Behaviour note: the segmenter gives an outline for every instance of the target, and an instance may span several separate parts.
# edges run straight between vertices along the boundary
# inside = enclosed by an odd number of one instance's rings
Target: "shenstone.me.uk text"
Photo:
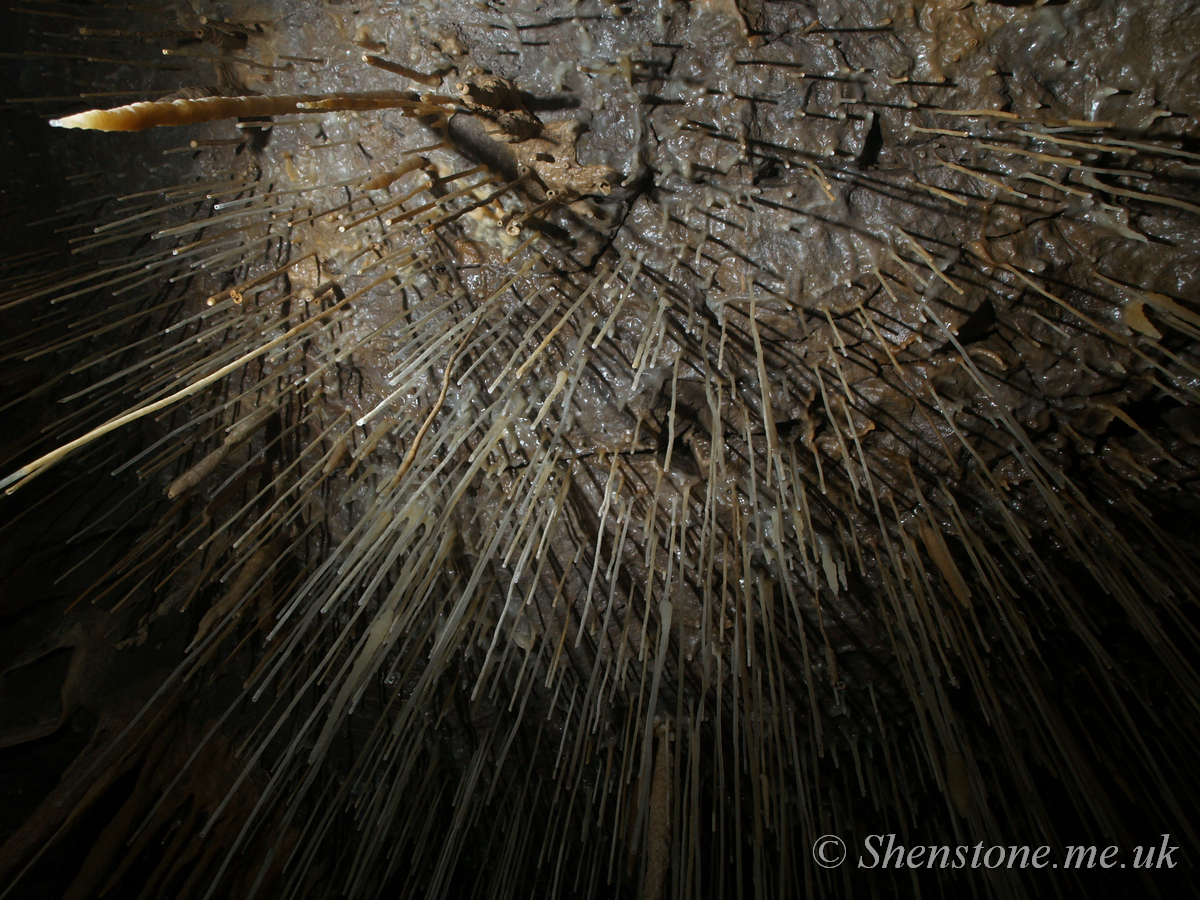
[[[1063,868],[1067,869],[1154,868],[1174,868],[1178,861],[1172,856],[1179,848],[1170,844],[1170,834],[1162,834],[1160,844],[1134,847],[1131,853],[1124,853],[1116,846],[1066,846],[1062,855],[1054,854],[1049,846],[985,846],[983,842],[970,846],[935,846],[927,845],[903,846],[894,834],[866,836],[857,864],[858,868],[939,868],[943,869],[984,868]]]

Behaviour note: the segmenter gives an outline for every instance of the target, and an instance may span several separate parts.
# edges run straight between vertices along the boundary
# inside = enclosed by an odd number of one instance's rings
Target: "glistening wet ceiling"
[[[1045,845],[1157,846],[1164,832],[1194,856],[1196,509],[1198,357],[1197,14],[1192,3],[865,3],[449,4],[193,4],[119,10],[92,3],[30,2],[10,11],[4,190],[4,499],[0,751],[6,807],[0,877],[12,897],[741,896],[1152,891],[1190,886],[1193,870],[857,869],[866,836],[894,834],[906,845]],[[811,848],[826,833],[851,845],[845,869],[821,868]]]

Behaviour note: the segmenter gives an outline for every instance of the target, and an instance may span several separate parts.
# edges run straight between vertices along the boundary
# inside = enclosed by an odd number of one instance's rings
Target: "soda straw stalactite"
[[[1200,18],[1188,3],[950,3],[564,5],[246,6],[112,10],[34,0],[12,11],[3,254],[3,591],[0,595],[0,754],[21,784],[0,835],[2,897],[712,897],[1194,893],[1194,868],[858,868],[867,835],[913,847],[1118,846],[1123,863],[1167,833],[1186,861],[1197,853],[1197,477],[1200,472],[1200,210],[1197,85],[1180,63],[1200,39]],[[824,868],[812,845],[828,834],[851,847],[844,869]]]

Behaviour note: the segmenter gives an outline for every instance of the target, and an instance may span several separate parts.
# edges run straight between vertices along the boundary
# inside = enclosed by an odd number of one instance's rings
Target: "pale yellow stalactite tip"
[[[136,131],[159,126],[183,126],[230,118],[261,118],[292,114],[311,104],[320,104],[319,108],[333,111],[351,109],[380,109],[412,104],[414,100],[406,94],[397,92],[371,92],[322,95],[283,95],[215,96],[139,102],[106,110],[91,110],[50,121],[54,127],[110,131]]]

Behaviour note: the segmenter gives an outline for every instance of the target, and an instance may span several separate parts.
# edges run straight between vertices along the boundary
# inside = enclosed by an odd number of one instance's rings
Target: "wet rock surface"
[[[121,50],[144,64],[163,45],[183,56],[184,73],[124,65],[93,87],[166,93],[188,79],[236,94],[397,93],[398,105],[117,135],[38,134],[57,170],[13,174],[22,217],[40,181],[67,207],[84,188],[98,198],[57,255],[28,266],[15,253],[13,383],[22,386],[6,473],[86,430],[268,346],[242,368],[73,458],[7,502],[40,524],[51,565],[80,573],[48,592],[10,550],[0,737],[17,772],[34,746],[56,747],[11,821],[1,869],[9,879],[43,851],[24,883],[82,898],[139,884],[175,896],[249,896],[253,885],[308,894],[570,892],[558,859],[579,854],[580,882],[622,896],[653,896],[665,840],[676,896],[751,885],[761,894],[844,887],[808,862],[815,835],[916,829],[922,842],[1144,842],[1146,829],[1188,836],[1195,720],[1196,480],[1200,459],[1199,19],[1193,2],[739,3],[701,0],[645,6],[315,4],[278,13],[249,7],[205,11],[232,21],[208,40],[140,39]],[[125,532],[74,519],[51,489],[64,482],[136,509]],[[51,354],[42,375],[23,358],[82,321],[112,328]],[[69,598],[96,595],[116,614],[64,612]],[[1014,874],[983,889],[1014,897],[1034,887]],[[19,69],[22,86],[59,78],[39,61]],[[20,49],[44,53],[59,44],[33,29]],[[913,890],[875,872],[862,889]]]

